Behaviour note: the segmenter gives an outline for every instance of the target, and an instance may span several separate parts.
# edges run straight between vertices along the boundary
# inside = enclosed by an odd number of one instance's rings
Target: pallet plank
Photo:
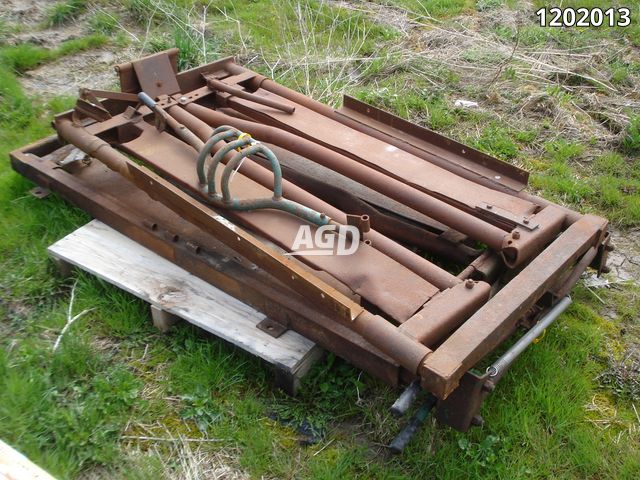
[[[316,344],[290,329],[277,339],[256,328],[256,324],[265,319],[265,315],[156,254],[97,220],[93,220],[50,246],[47,251],[54,258],[73,265],[94,275],[142,299],[157,308],[179,317],[293,374],[299,370],[299,364],[306,362],[308,357],[312,355]]]

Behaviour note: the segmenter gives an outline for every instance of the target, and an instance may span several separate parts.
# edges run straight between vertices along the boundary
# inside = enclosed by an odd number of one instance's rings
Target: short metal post
[[[421,406],[411,420],[394,439],[389,446],[389,448],[392,452],[397,454],[401,453],[412,438],[423,424],[431,411],[435,405],[437,400],[435,396],[429,395],[425,402]]]
[[[421,390],[420,385],[418,380],[415,380],[402,392],[392,405],[390,409],[391,412],[394,417],[400,417],[404,415],[412,405],[420,391]]]

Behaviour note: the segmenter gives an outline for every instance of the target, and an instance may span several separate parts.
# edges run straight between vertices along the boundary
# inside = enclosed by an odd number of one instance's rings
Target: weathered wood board
[[[50,246],[47,251],[62,266],[62,270],[70,270],[65,266],[72,265],[90,273],[148,302],[151,306],[154,323],[164,332],[173,322],[171,316],[179,317],[255,355],[276,366],[279,371],[277,377],[284,388],[294,393],[298,380],[320,355],[321,351],[313,342],[290,329],[276,339],[255,326],[265,319],[265,315],[165,259],[97,220],[93,220]]]
[[[54,477],[32,462],[26,457],[1,440],[0,441],[0,480],[55,480]]]

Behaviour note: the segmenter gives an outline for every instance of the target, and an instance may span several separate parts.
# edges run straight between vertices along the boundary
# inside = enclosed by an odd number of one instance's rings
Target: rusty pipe
[[[396,179],[330,149],[304,138],[278,128],[262,124],[249,122],[224,115],[211,109],[192,103],[186,106],[186,110],[208,123],[215,125],[228,124],[251,133],[258,138],[303,156],[384,194],[459,231],[488,245],[494,250],[501,251],[507,232],[474,216],[410,186]]]
[[[453,286],[460,282],[455,276],[376,231],[371,229],[367,235],[375,248],[420,276],[442,290]],[[297,202],[324,213],[339,223],[346,223],[347,219],[346,214],[340,210],[312,195],[283,178],[283,188],[285,196]],[[213,131],[212,127],[183,108],[177,105],[169,108],[168,112],[176,119],[190,128],[200,139],[208,139]],[[266,187],[270,187],[273,183],[273,176],[267,169],[253,162],[245,162],[240,169],[243,174]],[[223,119],[238,120],[215,111],[216,115],[215,120]],[[247,129],[239,128],[253,133],[254,122],[247,122]]]
[[[235,86],[229,85],[217,79],[208,76],[207,81],[207,85],[213,90],[223,91],[231,95],[282,111],[289,114],[294,113],[295,107],[253,94]]]
[[[429,348],[410,337],[399,331],[399,329],[382,317],[371,313],[365,310],[351,323],[350,328],[358,333],[370,343],[383,352],[388,355],[413,374],[417,373],[418,369],[426,357],[433,352]]]

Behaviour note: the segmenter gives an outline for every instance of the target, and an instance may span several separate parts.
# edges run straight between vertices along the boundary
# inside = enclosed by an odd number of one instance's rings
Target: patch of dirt
[[[610,269],[610,274],[617,281],[637,281],[640,277],[640,228],[630,230],[627,232],[622,232],[614,228],[610,231],[612,236],[611,242],[615,249],[609,255],[607,264]]]
[[[6,39],[8,44],[30,43],[47,48],[54,48],[64,41],[82,37],[83,29],[81,22],[71,22],[55,28],[42,28],[46,18],[48,8],[53,4],[49,1],[5,0],[0,6],[0,15],[5,21],[18,27],[16,32],[8,35]]]
[[[88,51],[58,59],[25,73],[20,79],[22,86],[27,93],[48,98],[59,95],[76,95],[80,87],[99,89],[118,89],[118,79],[113,67],[118,64],[129,61],[140,56],[139,49],[131,46],[123,49],[112,47]],[[46,0],[29,1],[25,0],[5,0],[0,6],[0,16],[8,22],[20,26],[19,31],[8,36],[7,40],[9,44],[29,43],[51,49],[58,47],[63,42],[86,36],[86,21],[94,13],[90,10],[74,21],[53,28],[43,28],[46,12],[53,2]]]
[[[3,0],[0,4],[0,16],[6,21],[27,27],[31,27],[39,23],[44,20],[47,9],[51,6],[52,2],[47,0]]]
[[[76,95],[79,88],[84,87],[97,89],[118,90],[118,77],[113,68],[117,64],[125,62],[137,57],[138,53],[135,49],[129,48],[122,51],[116,51],[103,49],[84,52],[73,56],[65,57],[51,63],[45,64],[40,67],[26,73],[21,79],[22,87],[29,93],[49,97],[60,95]]]

